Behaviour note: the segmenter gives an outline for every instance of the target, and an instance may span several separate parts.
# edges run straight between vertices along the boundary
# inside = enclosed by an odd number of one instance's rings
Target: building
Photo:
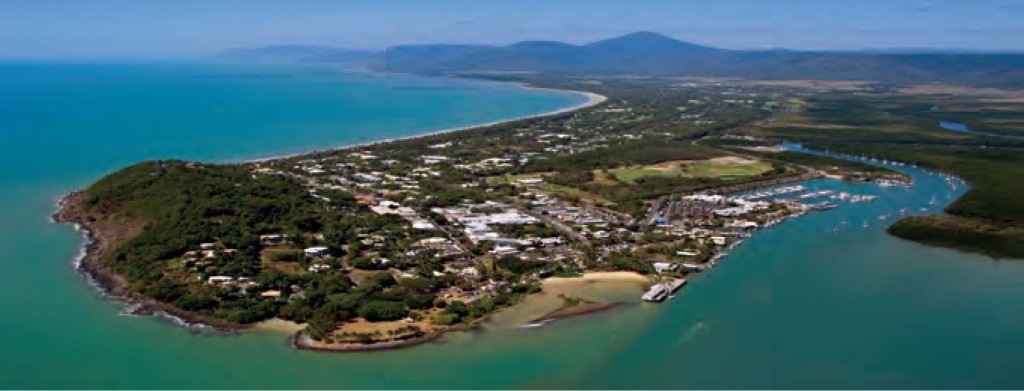
[[[323,257],[329,255],[329,251],[328,247],[319,246],[317,247],[311,247],[304,249],[305,255],[312,257]]]
[[[531,185],[540,184],[544,182],[542,178],[536,177],[534,178],[520,178],[516,180],[517,183],[525,185]]]
[[[272,245],[276,245],[293,243],[294,239],[291,235],[278,234],[273,234],[269,235],[260,235],[260,243],[265,246]]]
[[[208,279],[208,283],[212,285],[225,285],[233,283],[234,278],[229,276],[210,276]]]

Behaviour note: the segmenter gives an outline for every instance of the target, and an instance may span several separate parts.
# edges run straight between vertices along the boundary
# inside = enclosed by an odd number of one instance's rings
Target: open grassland
[[[593,202],[598,205],[610,206],[615,204],[613,202],[600,195],[576,188],[572,187],[555,184],[547,184],[546,187],[556,195],[563,198],[572,200],[573,199],[583,200]]]
[[[769,171],[772,169],[772,163],[761,161],[708,161],[706,162],[690,162],[681,164],[681,168],[685,175],[697,177],[711,177],[715,178],[732,177],[743,177],[756,176]]]
[[[665,170],[648,168],[620,168],[609,170],[610,174],[620,181],[632,184],[639,178],[652,176],[671,177],[675,177],[676,175]]]
[[[803,89],[825,91],[839,90],[846,91],[861,91],[869,89],[874,83],[869,81],[848,81],[826,80],[759,80],[749,82],[752,84],[762,86],[778,86]]]
[[[916,85],[898,89],[898,92],[903,95],[924,97],[936,99],[945,99],[950,98],[965,99],[969,99],[980,102],[1011,102],[1024,103],[1024,90],[960,86],[940,84],[926,84],[924,85]]]
[[[750,134],[763,137],[770,137],[793,141],[825,141],[890,142],[908,142],[923,141],[947,143],[966,141],[978,137],[972,135],[948,131],[939,127],[937,121],[924,121],[895,113],[894,111],[915,111],[926,110],[932,106],[923,103],[912,107],[908,106],[906,101],[898,101],[888,97],[884,98],[852,100],[846,97],[830,96],[824,98],[813,100],[807,110],[801,113],[785,113],[762,123],[750,130]]]
[[[760,175],[773,169],[772,164],[768,162],[751,160],[733,156],[728,156],[703,160],[689,161],[674,161],[639,167],[619,168],[608,170],[608,174],[623,182],[633,184],[640,178],[649,177],[686,177],[695,178],[700,177],[717,179],[755,176]],[[595,178],[604,173],[595,170]]]

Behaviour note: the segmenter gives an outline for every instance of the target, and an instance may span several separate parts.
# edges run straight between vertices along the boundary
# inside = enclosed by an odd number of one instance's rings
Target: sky
[[[73,59],[201,57],[224,49],[275,44],[311,44],[358,49],[381,49],[398,44],[433,43],[471,43],[506,44],[522,40],[555,40],[579,44],[641,30],[653,31],[694,43],[732,49],[860,50],[918,48],[1024,52],[1024,0],[884,0],[830,1],[738,0],[730,1],[636,0],[628,1],[534,0],[482,1],[457,0],[289,1],[252,0],[0,0],[0,59]]]

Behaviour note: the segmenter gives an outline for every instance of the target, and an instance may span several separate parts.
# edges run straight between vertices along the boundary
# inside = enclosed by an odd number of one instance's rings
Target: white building
[[[328,255],[328,247],[318,246],[316,247],[312,247],[304,249],[304,253],[308,256],[313,257],[322,257]]]

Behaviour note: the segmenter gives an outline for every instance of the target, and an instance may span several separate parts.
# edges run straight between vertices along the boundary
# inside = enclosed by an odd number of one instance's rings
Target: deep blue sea
[[[686,287],[673,300],[660,304],[640,303],[640,291],[628,293],[629,302],[612,312],[562,320],[530,329],[498,322],[479,332],[452,333],[431,344],[404,350],[353,354],[330,354],[293,350],[285,333],[255,330],[239,336],[195,335],[160,318],[121,317],[120,306],[97,295],[70,265],[81,241],[70,227],[48,223],[47,217],[60,194],[83,186],[120,167],[145,159],[170,158],[233,161],[396,137],[550,111],[585,102],[584,96],[472,81],[347,72],[323,67],[275,68],[163,63],[159,64],[0,64],[0,388],[803,388],[1024,388],[1024,262],[993,259],[897,240],[883,231],[905,209],[911,213],[937,213],[965,190],[934,173],[903,167],[917,181],[914,189],[882,188],[871,184],[816,181],[807,186],[880,196],[877,201],[853,204],[791,220],[756,235]]]

